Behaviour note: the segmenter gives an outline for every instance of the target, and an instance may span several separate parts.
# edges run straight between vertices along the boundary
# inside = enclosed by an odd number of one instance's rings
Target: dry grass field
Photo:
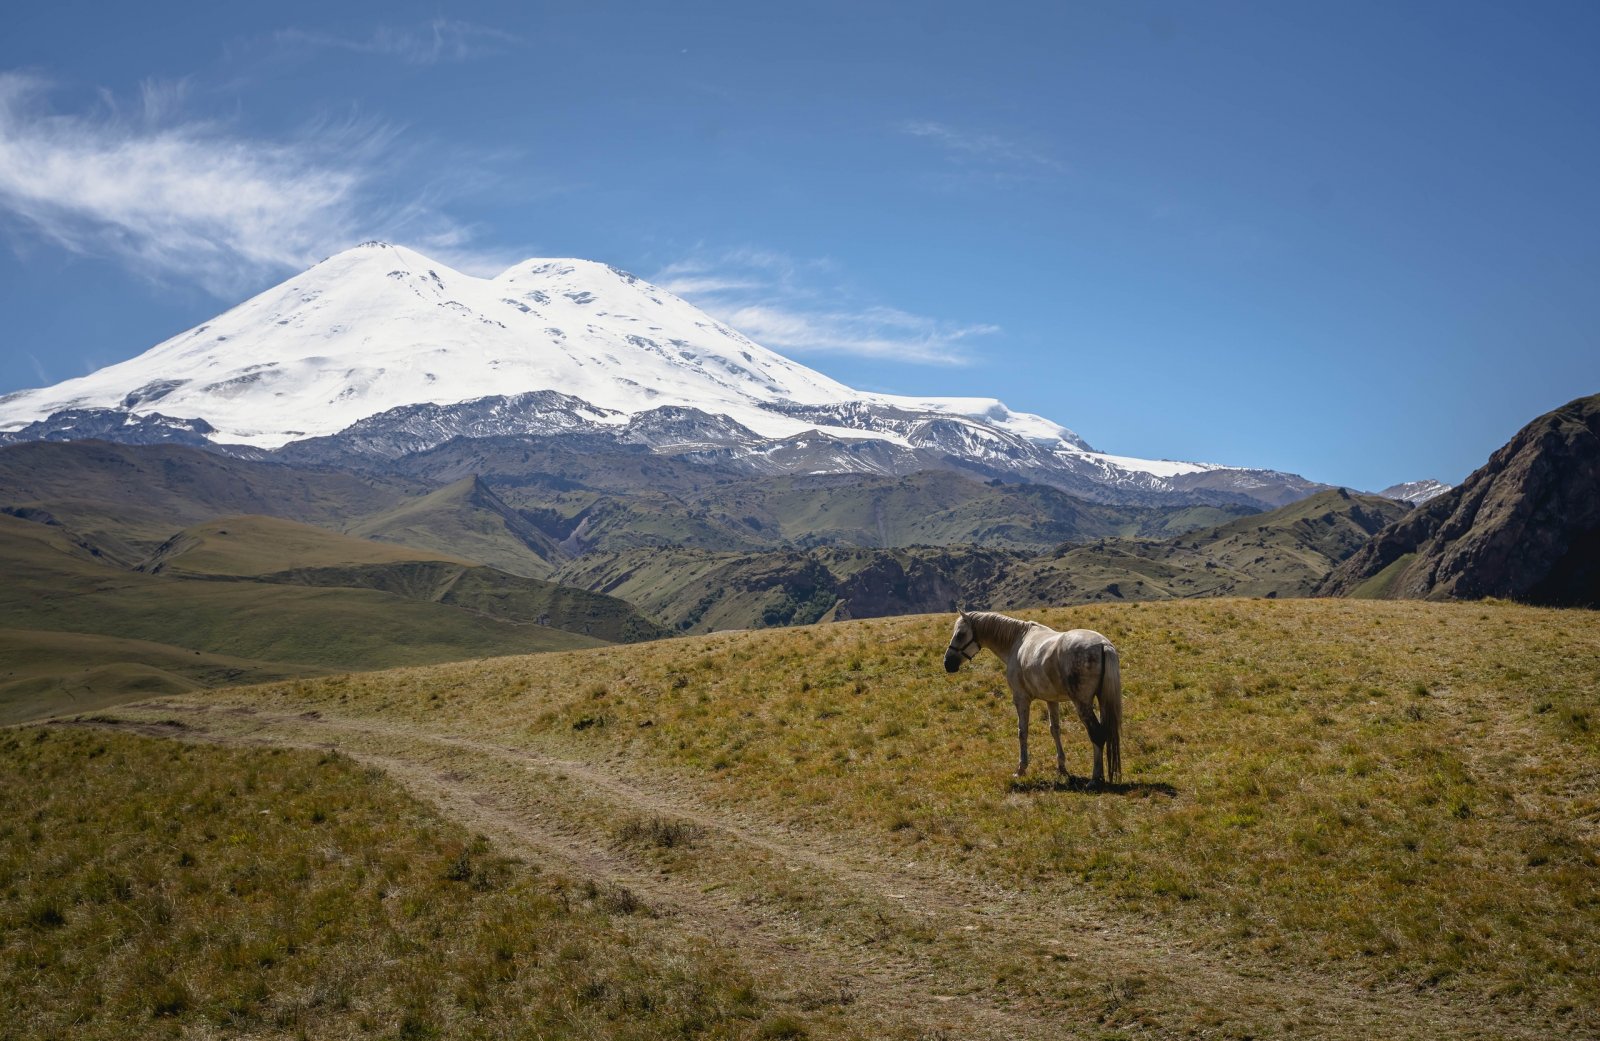
[[[0,921],[5,939],[0,974],[0,1038],[248,1037],[737,1037],[784,1028],[785,1018],[768,1015],[751,977],[711,944],[689,945],[660,928],[625,890],[580,883],[508,857],[396,788],[378,772],[335,753],[202,747],[120,733],[31,728],[0,735]]]
[[[634,919],[746,974],[761,1009],[738,1012],[724,1001],[708,1022],[732,1036],[1049,1037],[1550,1037],[1600,1034],[1600,615],[1491,603],[1209,600],[1026,611],[1051,626],[1098,628],[1120,646],[1126,692],[1124,783],[1098,791],[1042,773],[1013,782],[1014,728],[997,660],[986,654],[952,678],[940,669],[949,617],[896,618],[283,682],[128,705],[78,723],[224,745],[317,748],[381,770],[447,818],[489,838],[482,857],[510,855],[600,893],[625,893]],[[15,878],[33,859],[8,835],[7,973],[20,972],[14,937],[33,938]],[[494,1037],[498,1022],[436,995],[450,1022]],[[1068,765],[1086,774],[1090,745],[1073,730]],[[77,733],[57,727],[13,732],[11,757],[41,734]],[[610,1036],[603,1031],[529,1031],[525,1036]],[[453,958],[484,957],[466,933]]]

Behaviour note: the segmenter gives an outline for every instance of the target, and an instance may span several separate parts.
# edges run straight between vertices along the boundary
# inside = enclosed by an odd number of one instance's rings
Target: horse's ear
[[[959,617],[964,619],[968,617],[966,610],[963,606],[958,605],[957,609]]]

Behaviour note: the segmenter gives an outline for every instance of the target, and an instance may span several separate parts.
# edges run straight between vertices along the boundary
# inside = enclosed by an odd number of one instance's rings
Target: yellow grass
[[[1093,894],[1115,913],[1164,923],[1197,944],[1369,983],[1448,991],[1509,1016],[1530,1008],[1574,1029],[1600,1026],[1600,752],[1594,692],[1600,685],[1600,625],[1596,615],[1495,604],[1212,601],[1099,606],[1031,613],[1046,624],[1098,628],[1120,646],[1126,687],[1125,785],[1097,794],[1039,778],[1013,784],[1014,725],[996,660],[986,655],[953,679],[939,668],[950,620],[946,616],[891,619],[279,684],[251,693],[254,702],[413,722],[439,730],[663,772],[697,785],[717,804],[912,857],[1051,899]],[[1087,773],[1089,745],[1074,729],[1068,765]]]
[[[751,978],[712,945],[663,930],[627,891],[573,882],[503,855],[394,788],[383,776],[334,753],[220,750],[131,735],[37,729],[0,731],[0,1038],[117,1039],[187,1037],[577,1038],[756,1037],[796,1021],[757,992]]]
[[[448,554],[396,544],[357,538],[275,517],[244,515],[220,517],[186,529],[167,542],[159,556],[164,570],[186,573],[248,577],[307,568],[422,561],[443,561],[471,566],[472,562]]]

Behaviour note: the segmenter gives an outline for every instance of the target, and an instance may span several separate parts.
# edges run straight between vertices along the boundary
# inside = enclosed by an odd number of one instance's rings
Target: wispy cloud
[[[723,320],[758,342],[784,353],[826,352],[945,365],[964,365],[970,361],[963,349],[963,340],[1000,331],[994,325],[958,325],[884,308],[870,308],[859,311],[804,311],[773,305],[750,305],[739,307],[723,316]]]
[[[123,102],[106,95],[97,111],[61,114],[48,110],[49,84],[28,75],[0,72],[0,218],[74,253],[116,258],[147,277],[190,280],[219,295],[230,295],[270,274],[303,267],[366,237],[440,242],[470,259],[469,232],[414,196],[397,201],[384,193],[377,176],[396,151],[394,130],[381,124],[357,121],[319,123],[292,139],[271,140],[252,136],[225,122],[184,118],[184,84],[147,84],[136,101]]]
[[[713,255],[698,255],[671,263],[657,272],[651,281],[671,292],[684,296],[713,297],[750,292],[766,294],[781,292],[786,295],[799,291],[803,270],[815,270],[828,266],[826,261],[800,262],[776,251],[743,248],[723,251]]]
[[[422,25],[406,27],[377,26],[369,35],[357,37],[340,36],[296,28],[280,30],[273,35],[274,42],[284,47],[310,49],[332,49],[391,57],[412,65],[427,65],[463,61],[488,54],[496,53],[521,42],[519,37],[496,28],[456,19],[436,18]]]
[[[34,353],[24,351],[23,354],[29,360],[38,380],[38,386],[47,386],[54,382],[50,377],[45,367]]]
[[[900,133],[924,140],[939,147],[953,160],[1040,174],[1065,172],[1068,168],[1065,162],[1048,153],[1019,140],[991,133],[968,130],[929,120],[907,120],[897,125],[896,130]]]
[[[831,353],[935,365],[962,365],[970,362],[967,340],[1000,332],[998,325],[945,321],[855,299],[859,296],[840,284],[834,265],[826,260],[800,261],[777,252],[745,249],[675,261],[656,273],[650,281],[686,298],[755,341],[786,354]]]

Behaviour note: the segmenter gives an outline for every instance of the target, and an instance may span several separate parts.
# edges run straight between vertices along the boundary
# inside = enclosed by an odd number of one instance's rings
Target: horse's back
[[[1114,649],[1110,640],[1099,632],[1087,629],[1073,629],[1056,634],[1065,642],[1074,647],[1086,647],[1098,651],[1101,647]]]
[[[1078,694],[1073,688],[1087,684],[1091,692],[1098,683],[1104,652],[1115,648],[1107,638],[1094,630],[1076,629],[1060,632],[1035,623],[1035,628],[1024,637],[1015,654],[1016,679],[1020,680],[1030,696],[1046,700],[1056,700]]]

